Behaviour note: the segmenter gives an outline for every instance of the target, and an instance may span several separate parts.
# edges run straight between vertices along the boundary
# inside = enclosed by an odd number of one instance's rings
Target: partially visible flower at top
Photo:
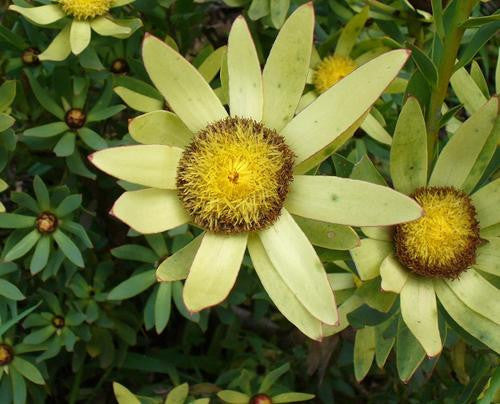
[[[500,178],[479,187],[477,186],[494,154],[500,134],[499,103],[497,97],[493,97],[459,127],[440,152],[432,170],[428,170],[426,131],[424,117],[417,100],[409,98],[402,111],[396,127],[390,158],[390,172],[395,189],[407,194],[421,204],[426,214],[417,221],[396,225],[392,228],[364,228],[363,232],[369,237],[361,240],[360,246],[350,250],[361,280],[373,279],[380,275],[382,290],[400,294],[401,317],[429,357],[440,354],[443,345],[438,324],[438,300],[451,318],[462,328],[496,352],[500,354],[500,293],[493,280],[500,275],[498,255],[500,248]]]
[[[36,7],[22,7],[10,4],[9,9],[18,12],[30,21],[38,25],[47,26],[62,20],[62,29],[45,51],[36,56],[39,61],[49,60],[60,61],[66,59],[71,52],[76,55],[84,51],[90,43],[92,30],[103,36],[111,36],[117,38],[127,38],[143,24],[139,18],[119,19],[115,18],[109,13],[111,9],[124,6],[133,2],[135,0],[59,0],[47,5]]]
[[[356,47],[358,39],[362,34],[369,17],[369,7],[365,6],[360,12],[350,19],[342,30],[334,50],[331,54],[321,57],[316,50],[313,51],[308,79],[308,83],[313,85],[313,89],[305,93],[300,101],[298,110],[304,109],[318,97],[330,88],[338,83],[361,66],[391,49],[382,45],[376,45],[368,49]],[[365,132],[373,139],[384,144],[390,145],[393,140],[385,128],[385,123],[376,118],[379,114],[373,107],[374,111],[367,115],[360,127]],[[390,93],[404,91],[405,85],[401,85],[402,79],[396,78],[383,92]]]
[[[73,221],[73,213],[81,206],[81,195],[69,195],[68,189],[62,189],[57,195],[51,194],[40,177],[36,176],[33,183],[36,200],[26,193],[18,192],[12,192],[11,197],[12,201],[17,203],[20,207],[19,213],[0,213],[0,228],[16,229],[7,240],[3,260],[8,261],[13,261],[26,255],[34,248],[30,263],[30,269],[33,274],[37,273],[46,267],[53,249],[53,243],[55,242],[64,255],[75,265],[83,267],[83,260],[80,250],[66,232],[76,235],[87,248],[93,247],[84,229],[80,224]]]
[[[298,8],[285,23],[275,42],[262,73],[253,40],[243,17],[235,19],[230,33],[228,48],[229,116],[218,97],[197,70],[170,46],[149,34],[143,41],[143,59],[149,75],[174,112],[158,111],[144,115],[142,128],[159,128],[152,132],[135,126],[133,139],[148,144],[113,148],[94,153],[89,158],[98,168],[123,180],[142,185],[145,189],[125,193],[116,201],[111,213],[141,233],[159,233],[187,223],[193,223],[204,230],[203,234],[161,264],[156,274],[161,281],[186,279],[183,293],[184,301],[190,311],[196,312],[220,303],[227,297],[236,280],[247,246],[256,271],[269,295],[283,314],[310,338],[321,339],[323,324],[335,324],[338,320],[334,297],[322,264],[311,243],[292,215],[301,216],[314,228],[320,221],[342,225],[389,225],[418,219],[422,213],[420,206],[408,197],[383,187],[359,181],[335,177],[302,175],[318,165],[350,138],[367,111],[397,74],[410,55],[405,49],[388,52],[358,69],[295,117],[295,112],[304,88],[310,61],[314,21],[313,4],[309,3]],[[353,97],[356,88],[363,88],[363,92]]]

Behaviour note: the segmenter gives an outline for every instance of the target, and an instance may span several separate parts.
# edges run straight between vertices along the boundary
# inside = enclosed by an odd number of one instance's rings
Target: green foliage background
[[[7,10],[8,2],[0,2],[0,85],[4,83],[0,112],[15,119],[14,126],[0,129],[0,198],[8,213],[47,203],[66,212],[74,226],[64,229],[67,238],[52,246],[47,266],[42,257],[8,252],[26,233],[0,229],[0,340],[14,347],[15,354],[29,363],[8,374],[4,368],[0,386],[0,403],[115,403],[111,382],[116,381],[142,397],[142,402],[158,402],[175,386],[188,381],[192,398],[211,397],[224,388],[255,394],[265,375],[280,367],[279,376],[269,392],[301,391],[316,394],[315,403],[371,402],[460,403],[492,401],[500,382],[498,356],[464,333],[449,329],[443,353],[437,358],[425,359],[411,379],[401,383],[394,351],[382,370],[375,363],[361,383],[355,380],[353,366],[355,330],[385,319],[385,313],[362,309],[349,319],[353,327],[320,342],[310,341],[281,316],[266,295],[246,258],[234,290],[224,304],[199,314],[189,314],[182,302],[180,281],[166,287],[156,283],[154,271],[160,260],[183,247],[195,234],[187,225],[160,235],[144,237],[132,231],[107,213],[123,189],[111,178],[86,164],[86,158],[94,149],[132,143],[127,127],[128,120],[139,114],[112,90],[121,86],[163,101],[151,86],[141,60],[141,41],[145,31],[164,39],[198,67],[226,42],[231,23],[241,13],[247,17],[260,58],[263,62],[286,16],[304,2],[292,0],[199,0],[137,0],[114,14],[139,17],[144,25],[125,40],[94,35],[88,51],[60,62],[26,63],[26,49],[44,50],[56,31],[33,25],[18,14]],[[423,105],[428,105],[432,87],[438,84],[437,70],[431,59],[434,32],[439,29],[426,14],[413,10],[406,1],[315,0],[315,45],[321,58],[333,52],[344,26],[368,4],[370,13],[353,49],[354,58],[371,49],[380,51],[405,46],[413,49],[413,57],[399,77],[409,81],[407,91],[383,96],[376,104],[380,126],[392,135],[405,96],[414,94]],[[477,3],[458,52],[458,63],[467,69],[486,98],[497,92],[498,2]],[[320,172],[348,177],[353,167],[367,155],[387,179],[389,148],[360,129],[338,153],[321,165]],[[93,122],[87,122],[88,137],[81,135],[73,146],[58,135],[36,132],[35,127],[64,120],[62,98],[91,112]],[[448,90],[446,100],[451,112],[442,117],[441,126],[466,117],[467,102]],[[335,259],[353,263],[348,252],[317,249],[327,268]],[[484,178],[498,177],[498,150]],[[431,1],[409,1],[419,8],[432,12]],[[128,66],[122,73],[111,67],[117,60]],[[55,327],[54,317],[64,318],[64,328]],[[398,349],[411,356],[411,343]],[[218,76],[211,82],[214,88],[221,86]]]

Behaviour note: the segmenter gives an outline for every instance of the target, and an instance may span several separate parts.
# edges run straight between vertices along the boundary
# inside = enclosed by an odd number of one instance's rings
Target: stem
[[[453,19],[453,25],[446,34],[443,43],[443,53],[438,65],[438,81],[436,86],[431,93],[430,102],[427,114],[427,139],[429,164],[434,159],[436,146],[439,131],[439,125],[441,117],[441,109],[447,94],[450,79],[454,71],[455,63],[462,38],[465,31],[461,26],[469,17],[473,8],[478,0],[461,0],[459,5],[456,10],[456,15]]]
[[[70,404],[75,404],[78,398],[79,393],[80,389],[80,386],[83,374],[84,367],[84,363],[83,362],[75,375],[68,402]]]

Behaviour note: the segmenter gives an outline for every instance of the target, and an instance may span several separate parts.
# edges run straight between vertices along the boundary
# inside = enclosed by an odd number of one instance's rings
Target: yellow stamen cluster
[[[263,229],[273,223],[279,215],[292,178],[293,154],[284,141],[277,133],[250,119],[228,118],[210,125],[197,134],[193,141],[186,149],[179,163],[177,175],[177,186],[180,199],[196,225],[213,232],[233,233]]]
[[[467,195],[460,191],[450,187],[431,187],[418,189],[412,196],[424,209],[425,215],[418,220],[396,226],[395,236],[396,253],[401,263],[417,274],[424,276],[454,279],[469,268],[475,261],[477,247],[480,243],[479,231],[475,208]]]
[[[321,61],[315,69],[315,72],[313,78],[313,83],[318,93],[323,93],[343,78],[355,70],[356,66],[353,60],[347,57],[331,55]]]
[[[58,0],[64,12],[68,15],[72,16],[78,20],[87,20],[92,19],[99,16],[105,15],[109,10],[112,4],[112,0]]]

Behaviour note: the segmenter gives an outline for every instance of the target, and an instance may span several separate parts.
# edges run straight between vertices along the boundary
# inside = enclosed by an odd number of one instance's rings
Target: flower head
[[[493,154],[493,148],[488,150],[487,144],[496,145],[500,134],[498,127],[498,97],[493,97],[456,130],[441,151],[428,176],[427,136],[423,114],[417,99],[409,98],[402,111],[398,121],[391,150],[390,169],[392,181],[396,189],[409,195],[422,205],[425,213],[421,219],[394,226],[391,232],[387,229],[362,229],[369,237],[361,240],[360,246],[352,250],[351,254],[362,280],[374,279],[380,274],[382,290],[399,294],[402,319],[429,356],[436,356],[443,349],[439,326],[437,300],[457,324],[496,352],[500,352],[500,337],[498,331],[500,320],[499,300],[500,291],[483,275],[498,276],[498,263],[493,257],[500,246],[498,237],[500,180],[495,180],[475,190]]]
[[[144,233],[158,233],[189,222],[201,227],[203,233],[184,248],[166,259],[157,269],[157,278],[162,281],[186,280],[182,296],[187,307],[192,313],[217,304],[226,298],[234,284],[247,246],[254,266],[267,292],[284,315],[310,337],[321,339],[323,324],[335,324],[338,320],[333,293],[322,264],[310,242],[292,215],[330,223],[379,225],[394,224],[421,217],[421,207],[410,198],[382,187],[342,178],[301,175],[318,165],[353,134],[352,130],[404,64],[409,54],[404,50],[390,52],[359,69],[297,115],[296,110],[305,86],[310,63],[314,22],[311,3],[297,9],[285,23],[262,72],[250,31],[243,18],[236,18],[230,33],[227,55],[229,82],[229,115],[219,99],[199,72],[176,51],[160,40],[149,35],[143,41],[143,57],[146,69],[152,81],[165,98],[173,112],[155,111],[139,117],[145,125],[129,125],[133,139],[146,144],[105,149],[90,156],[92,163],[110,175],[147,187],[137,191],[125,192],[115,203],[111,213],[138,231]],[[360,201],[369,195],[374,206],[390,206],[385,215],[373,214],[373,206],[362,210]],[[368,84],[362,98],[353,100],[346,96],[356,87]],[[158,137],[144,129],[158,126],[159,121],[163,126]],[[181,255],[186,265],[181,268],[178,264]]]
[[[350,57],[331,55],[322,60],[315,69],[313,79],[313,83],[317,92],[322,93],[327,90],[356,69],[356,64]]]
[[[14,358],[14,353],[12,347],[7,344],[3,343],[1,344],[0,345],[0,366],[4,366],[9,364],[10,363],[11,363]]]

